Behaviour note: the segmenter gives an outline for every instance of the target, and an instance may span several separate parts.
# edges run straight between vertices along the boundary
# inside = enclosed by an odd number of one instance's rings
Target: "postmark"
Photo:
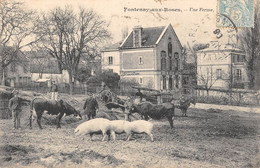
[[[220,27],[234,27],[235,24],[237,28],[254,27],[254,0],[218,0],[218,5],[217,10],[218,8],[217,22],[217,26]]]

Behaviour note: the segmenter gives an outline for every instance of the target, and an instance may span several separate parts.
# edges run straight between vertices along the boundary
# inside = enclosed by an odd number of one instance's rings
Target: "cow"
[[[102,133],[103,136],[102,141],[104,141],[108,133],[109,135],[110,127],[110,120],[102,118],[97,118],[90,120],[80,124],[81,125],[78,125],[74,132],[76,136],[77,135],[84,135],[89,134],[92,141],[92,139],[93,134],[98,134]]]
[[[166,116],[170,124],[171,128],[173,128],[173,123],[174,111],[175,107],[174,104],[170,103],[170,102],[157,105],[153,104],[149,102],[142,102],[144,103],[136,104],[132,103],[132,105],[126,107],[129,112],[129,114],[135,113],[139,113],[140,115],[144,117],[145,120],[148,120],[150,116],[153,120],[154,119],[158,120]]]
[[[182,111],[182,116],[187,117],[187,109],[189,108],[190,104],[192,104],[196,105],[196,101],[194,97],[188,98],[186,98],[182,97],[181,99],[177,101],[173,100],[171,102],[176,105],[174,106]]]
[[[41,98],[36,98],[31,101],[31,106],[30,125],[31,130],[32,128],[32,120],[35,116],[37,118],[37,122],[40,129],[42,129],[41,123],[41,119],[44,112],[45,111],[47,111],[47,114],[52,115],[57,115],[56,119],[57,123],[57,128],[61,128],[60,123],[61,118],[65,115],[69,115],[74,114],[74,116],[80,119],[82,119],[80,112],[76,110],[70,105],[66,102],[62,100],[57,100],[59,101],[54,100],[50,100]]]
[[[85,115],[87,115],[89,121],[92,117],[93,120],[96,116],[96,112],[97,112],[99,108],[98,103],[95,97],[93,96],[88,98],[85,101],[83,108],[84,112],[82,113]]]
[[[152,132],[151,134],[153,128],[153,124],[150,122],[143,120],[138,120],[130,122],[129,121],[119,120],[113,120],[115,121],[110,121],[110,131],[112,136],[114,140],[116,139],[115,134],[115,133],[119,134],[124,133],[126,133],[126,141],[129,141],[131,137],[132,133],[145,133],[150,136],[151,140],[152,141],[153,141],[153,137]]]
[[[124,113],[125,109],[125,106],[122,105],[118,103],[110,102],[108,103],[106,103],[105,106],[110,110],[113,108],[120,108]]]

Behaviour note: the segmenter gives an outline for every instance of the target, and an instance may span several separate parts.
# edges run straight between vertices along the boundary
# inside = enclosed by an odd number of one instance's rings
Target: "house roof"
[[[197,51],[199,52],[203,52],[218,51],[223,51],[238,52],[244,52],[244,50],[242,50],[239,48],[235,47],[231,45],[223,44],[225,45],[218,45],[218,47],[214,47],[210,46],[211,47],[207,48]]]
[[[119,50],[120,46],[122,42],[123,41],[119,41],[119,42],[113,44],[109,46],[104,48],[102,51],[114,51]]]
[[[15,51],[15,48],[14,47],[6,46],[5,47],[1,45],[0,46],[0,53],[5,52],[7,54],[14,54],[14,52],[17,52],[17,56],[14,58],[14,62],[19,63],[17,64],[25,62],[29,62],[29,60],[24,53],[25,52],[20,51],[22,50]],[[0,54],[0,58],[2,56],[4,56]]]
[[[141,35],[141,47],[150,47],[156,45],[156,43],[158,40],[162,35],[166,27],[167,26],[163,26],[159,27],[154,27],[142,28]],[[121,48],[137,48],[133,46],[133,31],[132,31],[121,45]]]
[[[57,61],[49,61],[51,62],[47,65],[41,65],[45,67],[39,67],[39,65],[37,64],[31,63],[31,67],[30,69],[31,73],[37,73],[52,74],[61,74]]]

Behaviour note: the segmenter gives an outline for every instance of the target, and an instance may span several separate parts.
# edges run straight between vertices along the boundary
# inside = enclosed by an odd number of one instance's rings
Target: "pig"
[[[96,119],[89,120],[79,125],[78,126],[74,131],[75,135],[84,135],[89,134],[92,141],[92,138],[93,134],[98,134],[102,133],[103,136],[102,141],[104,141],[107,135],[108,132],[109,134],[110,126],[110,121],[108,119],[100,118],[94,118]]]
[[[151,122],[143,120],[138,120],[130,122],[129,121],[121,120],[113,120],[115,121],[110,121],[110,131],[113,138],[115,141],[115,133],[119,134],[124,133],[126,133],[126,140],[129,141],[132,133],[145,133],[149,135],[151,139],[151,141],[153,141],[153,137],[152,132],[151,134],[153,128],[153,124]]]

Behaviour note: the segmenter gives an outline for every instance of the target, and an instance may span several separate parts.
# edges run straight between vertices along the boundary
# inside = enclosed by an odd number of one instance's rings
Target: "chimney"
[[[135,26],[133,29],[133,47],[141,47],[141,41],[142,27],[140,26]]]
[[[210,41],[209,46],[209,48],[215,49],[219,50],[219,42],[217,41]]]

